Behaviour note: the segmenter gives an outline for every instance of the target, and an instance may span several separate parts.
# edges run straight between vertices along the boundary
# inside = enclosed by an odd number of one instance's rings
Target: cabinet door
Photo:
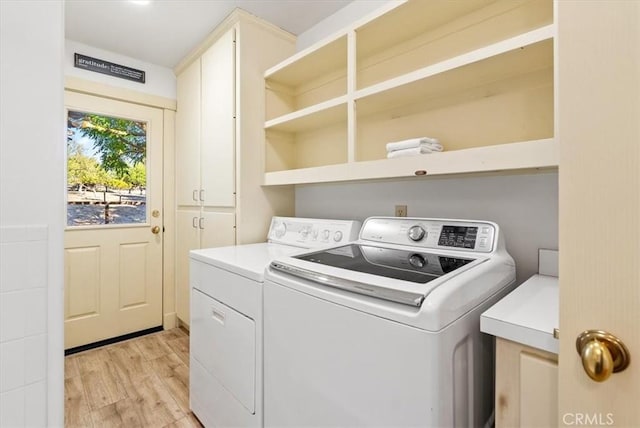
[[[235,31],[231,30],[224,35],[201,56],[202,77],[201,84],[202,103],[201,154],[201,172],[204,201],[203,205],[214,207],[235,207],[235,53]]]
[[[496,338],[496,353],[495,428],[502,428],[519,427],[523,428],[534,427],[557,427],[558,407],[558,374],[557,355],[500,338]]]
[[[200,219],[200,209],[187,210],[179,209],[176,216],[176,302],[176,309],[177,315],[180,320],[188,325],[190,322],[190,312],[189,308],[190,300],[189,277],[189,251],[193,249],[198,249],[200,242],[200,233],[198,227],[198,223]]]
[[[179,206],[199,205],[200,175],[200,125],[201,121],[200,92],[201,88],[200,81],[200,60],[196,60],[177,77],[177,97],[176,130],[176,199]]]
[[[535,355],[523,352],[520,356],[520,428],[537,427],[557,427],[558,409],[558,367],[557,362]]]
[[[200,240],[201,248],[205,248],[235,245],[235,213],[208,212],[204,211],[201,215],[202,219],[200,223],[202,229],[200,230],[201,236]]]

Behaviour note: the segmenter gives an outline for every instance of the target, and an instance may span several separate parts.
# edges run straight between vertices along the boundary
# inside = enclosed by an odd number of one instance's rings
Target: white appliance
[[[262,373],[262,285],[265,268],[275,258],[312,248],[343,244],[357,239],[360,226],[360,222],[352,221],[273,217],[268,235],[268,242],[255,244],[196,250],[190,252],[191,317],[190,324],[190,406],[196,416],[208,427],[227,427],[232,426],[255,427],[263,426]]]
[[[498,225],[490,222],[440,219],[371,217],[364,222],[358,242],[273,260],[266,273],[264,287],[264,371],[265,427],[480,427],[490,418],[493,407],[493,345],[491,337],[480,333],[479,315],[508,292],[515,281],[515,264],[507,252]]]

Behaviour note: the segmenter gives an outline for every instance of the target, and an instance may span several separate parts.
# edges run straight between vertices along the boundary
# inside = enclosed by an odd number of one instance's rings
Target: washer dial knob
[[[334,234],[333,239],[336,242],[340,242],[343,236],[343,235],[341,231],[336,231]]]
[[[414,254],[409,257],[409,264],[415,268],[423,268],[427,263],[426,259],[422,255],[418,254]]]
[[[286,224],[283,222],[278,222],[274,227],[274,233],[277,238],[281,238],[285,235],[287,228],[286,229]]]
[[[309,227],[305,227],[300,230],[299,234],[302,239],[302,240],[306,240],[309,235],[311,232],[311,231]]]
[[[408,231],[408,237],[413,241],[419,241],[423,239],[425,235],[425,231],[422,227],[418,225],[413,225]]]

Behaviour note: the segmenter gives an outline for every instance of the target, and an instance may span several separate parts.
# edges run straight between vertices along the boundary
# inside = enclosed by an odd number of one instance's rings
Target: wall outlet
[[[407,217],[407,206],[405,205],[396,205],[395,208],[395,216],[398,217]]]

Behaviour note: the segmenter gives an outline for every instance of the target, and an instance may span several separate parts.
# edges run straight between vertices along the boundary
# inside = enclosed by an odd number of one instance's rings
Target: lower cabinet
[[[198,208],[193,209],[178,209],[176,219],[176,230],[178,239],[176,239],[176,282],[182,286],[177,287],[176,304],[176,313],[179,320],[189,326],[190,314],[189,263],[189,251],[195,249],[235,245],[235,214],[231,212],[213,212]]]
[[[555,354],[533,348],[496,337],[496,390],[495,394],[496,428],[531,427],[556,427],[558,423],[558,358]]]

